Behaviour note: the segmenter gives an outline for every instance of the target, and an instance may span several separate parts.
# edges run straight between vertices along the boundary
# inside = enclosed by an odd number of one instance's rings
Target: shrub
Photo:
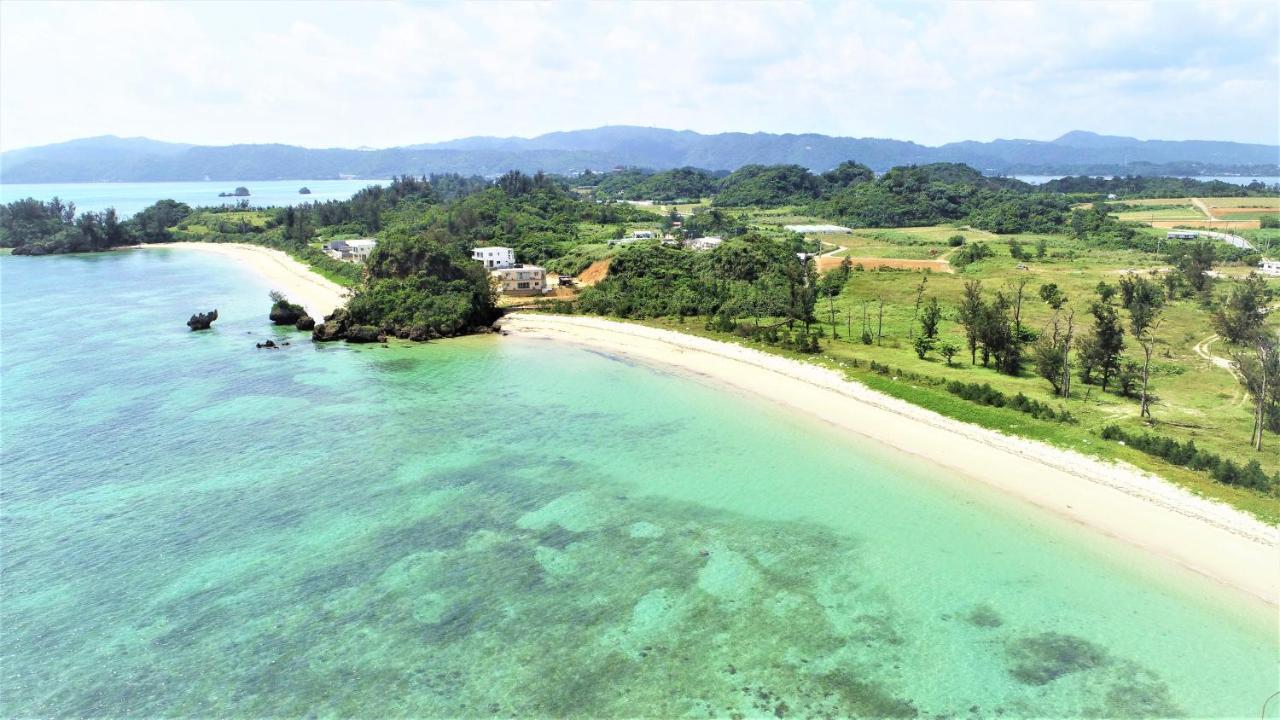
[[[950,264],[958,268],[962,268],[970,264],[992,256],[992,251],[986,244],[979,242],[963,245],[961,249],[954,253],[949,260]]]
[[[961,398],[980,404],[995,407],[1004,407],[1028,414],[1037,419],[1049,420],[1068,423],[1076,422],[1075,418],[1065,409],[1054,410],[1051,406],[1028,397],[1020,392],[1011,398],[1006,396],[986,383],[980,384],[951,381],[946,384],[947,391]]]
[[[948,245],[951,247],[959,247],[965,244],[965,239],[963,235],[958,234],[951,236],[948,240]]]
[[[1280,473],[1273,477],[1268,477],[1256,459],[1243,466],[1210,452],[1196,448],[1193,440],[1181,443],[1166,436],[1147,434],[1129,434],[1114,424],[1103,427],[1101,437],[1105,440],[1119,441],[1144,453],[1162,458],[1175,465],[1209,473],[1215,481],[1225,484],[1267,491],[1280,485]]]

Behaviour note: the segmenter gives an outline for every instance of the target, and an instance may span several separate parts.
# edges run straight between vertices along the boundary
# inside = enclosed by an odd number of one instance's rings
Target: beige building
[[[503,295],[517,296],[542,295],[546,289],[546,269],[537,266],[517,264],[511,267],[495,269],[491,271],[492,276],[498,281],[498,288]]]

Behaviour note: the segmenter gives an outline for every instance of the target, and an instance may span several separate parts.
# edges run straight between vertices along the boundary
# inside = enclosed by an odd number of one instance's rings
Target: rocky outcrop
[[[305,186],[299,189],[298,193],[302,195],[308,195],[312,193],[312,192],[309,188]]]
[[[378,328],[366,325],[352,325],[346,332],[344,338],[351,343],[368,343],[381,342],[386,339],[386,335]]]
[[[309,315],[303,314],[295,323],[296,329],[300,331],[311,331],[315,328],[316,324],[315,320]]]
[[[328,342],[343,339],[351,324],[349,313],[345,308],[338,308],[331,314],[325,317],[324,322],[314,325],[312,336],[313,341],[320,342]]]
[[[193,331],[206,330],[210,328],[212,323],[218,319],[218,311],[215,309],[209,312],[193,314],[187,322],[188,327]]]
[[[273,305],[269,314],[269,319],[276,325],[296,325],[300,319],[306,315],[306,311],[302,306],[288,303],[287,301],[279,301]]]

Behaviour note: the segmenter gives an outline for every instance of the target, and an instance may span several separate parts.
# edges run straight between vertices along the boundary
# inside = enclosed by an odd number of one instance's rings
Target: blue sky
[[[814,132],[861,137],[890,137],[932,144],[965,139],[1021,138],[1050,139],[1075,128],[1147,138],[1280,142],[1280,4],[1273,2],[1130,2],[554,3],[403,4],[399,3],[47,3],[0,1],[0,148],[9,149],[106,133],[199,143],[280,142],[315,147],[394,146],[480,134],[529,136],[550,131],[624,123],[702,131]]]

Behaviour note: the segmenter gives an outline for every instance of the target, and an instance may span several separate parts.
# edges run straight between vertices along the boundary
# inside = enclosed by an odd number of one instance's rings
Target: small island
[[[303,195],[309,195],[312,191],[308,187],[304,186],[298,190],[298,194]]]
[[[224,192],[220,192],[218,196],[221,197],[246,197],[250,196],[249,190],[243,186],[238,186],[232,193]]]

